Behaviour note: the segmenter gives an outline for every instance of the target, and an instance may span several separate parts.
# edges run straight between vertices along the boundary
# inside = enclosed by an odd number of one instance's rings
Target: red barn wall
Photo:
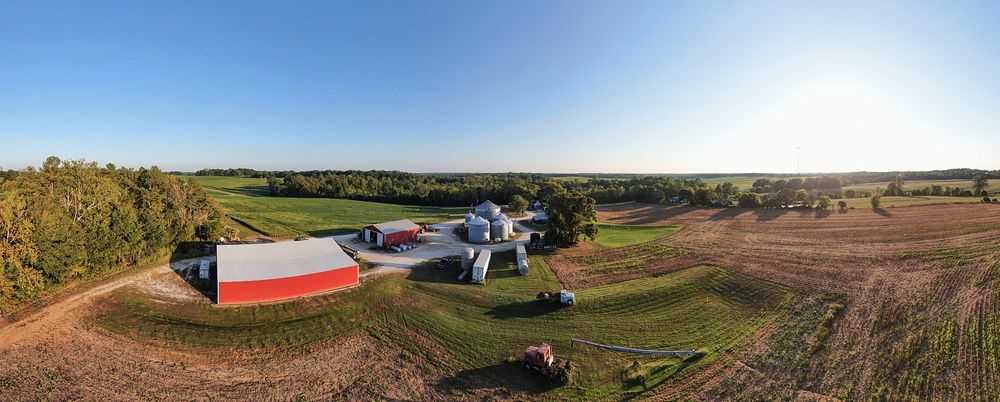
[[[261,302],[277,300],[306,295],[354,285],[358,283],[359,270],[357,265],[341,268],[310,274],[291,277],[249,281],[229,282],[218,282],[218,304],[224,304]]]

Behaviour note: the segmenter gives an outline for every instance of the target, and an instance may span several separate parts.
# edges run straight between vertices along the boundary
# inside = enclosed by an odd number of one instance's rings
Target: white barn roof
[[[403,219],[405,220],[400,220],[372,225],[376,230],[384,234],[388,234],[419,228],[419,226],[409,220]]]
[[[218,282],[238,282],[284,278],[305,275],[353,266],[358,264],[346,254],[333,238],[321,238],[302,241],[232,245],[218,245],[217,252]]]

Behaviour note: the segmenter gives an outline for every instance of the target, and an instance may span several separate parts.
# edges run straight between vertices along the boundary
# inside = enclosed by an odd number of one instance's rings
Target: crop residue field
[[[695,264],[713,264],[757,278],[776,282],[801,292],[838,295],[843,298],[844,309],[833,312],[826,344],[806,358],[786,362],[799,368],[773,364],[774,355],[781,352],[780,339],[761,347],[756,355],[747,356],[745,364],[733,366],[727,380],[717,386],[726,389],[782,389],[791,395],[798,389],[838,397],[881,396],[891,399],[952,399],[962,397],[995,397],[1000,394],[996,380],[1000,372],[1000,315],[997,304],[1000,280],[1000,206],[976,204],[936,205],[879,210],[863,209],[835,212],[779,210],[708,209],[632,204],[601,208],[599,220],[619,224],[683,224],[681,233],[637,246],[625,256],[650,252],[652,257],[632,265],[614,265],[623,259],[603,251],[560,254],[548,259],[550,266],[571,286],[588,286],[667,273]],[[800,369],[809,374],[802,377],[788,376]],[[783,380],[793,386],[777,386]]]

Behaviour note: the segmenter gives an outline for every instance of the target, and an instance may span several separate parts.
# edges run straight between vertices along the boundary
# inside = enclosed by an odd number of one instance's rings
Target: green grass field
[[[958,203],[972,203],[981,202],[982,199],[977,197],[954,197],[932,196],[883,196],[881,199],[881,208],[887,208],[924,205]],[[853,198],[851,199],[843,199],[847,204],[848,208],[855,208],[859,209],[866,208],[871,208],[870,198]],[[833,200],[833,205],[836,206],[838,200]]]
[[[602,247],[606,248],[627,246],[651,241],[661,237],[671,235],[681,230],[681,226],[677,225],[663,225],[659,226],[655,225],[620,225],[604,223],[598,223],[599,231],[594,243]]]
[[[697,266],[662,276],[585,289],[575,289],[579,304],[569,307],[534,302],[537,291],[560,289],[560,283],[541,257],[532,255],[530,275],[519,276],[510,252],[495,254],[485,287],[456,282],[457,269],[445,272],[427,268],[416,269],[405,275],[391,275],[367,282],[356,290],[287,303],[225,308],[195,303],[159,303],[141,294],[122,292],[107,300],[93,321],[112,332],[162,342],[178,349],[207,354],[239,355],[307,353],[319,344],[359,330],[423,355],[426,347],[399,330],[403,326],[442,345],[462,371],[452,382],[460,393],[464,377],[472,375],[517,390],[559,398],[599,399],[616,398],[654,388],[677,375],[685,375],[718,359],[718,352],[753,341],[753,333],[791,311],[799,296],[781,286],[709,266]],[[525,346],[550,340],[558,357],[571,359],[576,367],[573,385],[561,388],[508,362],[518,362]],[[702,357],[650,357],[619,353],[570,344],[571,337],[604,343],[654,349],[695,349],[706,352]]]
[[[924,180],[922,181],[904,181],[904,190],[923,189],[935,185],[946,187],[967,189],[972,190],[972,180]],[[877,188],[886,189],[888,184],[885,181],[880,183],[869,183],[846,186],[842,189],[859,191],[872,192]],[[987,192],[993,193],[1000,192],[1000,181],[996,180],[992,180],[987,188]]]
[[[752,188],[753,183],[762,177],[756,176],[723,176],[725,177],[706,178],[700,179],[705,183],[714,188],[715,185],[729,182],[736,186],[741,190],[748,190]],[[796,176],[767,177],[768,179],[775,180],[785,179],[784,180],[802,176]]]
[[[196,180],[200,182],[211,196],[220,202],[227,215],[266,235],[280,237],[288,237],[306,234],[313,235],[339,234],[353,232],[366,225],[376,223],[401,219],[431,223],[460,218],[466,213],[466,208],[450,208],[409,206],[339,199],[272,197],[266,195],[268,191],[265,180],[252,178],[195,176]]]

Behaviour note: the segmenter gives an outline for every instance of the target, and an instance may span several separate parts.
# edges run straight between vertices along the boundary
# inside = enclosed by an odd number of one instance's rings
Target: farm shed
[[[420,232],[420,227],[409,220],[397,220],[368,226],[362,229],[362,239],[367,242],[374,243],[378,246],[382,246],[387,247],[416,241]]]
[[[343,251],[336,241],[330,238],[303,241],[255,244],[221,245],[217,246],[217,303],[223,304],[260,302],[277,300],[316,293],[358,284],[359,278],[358,264]]]

